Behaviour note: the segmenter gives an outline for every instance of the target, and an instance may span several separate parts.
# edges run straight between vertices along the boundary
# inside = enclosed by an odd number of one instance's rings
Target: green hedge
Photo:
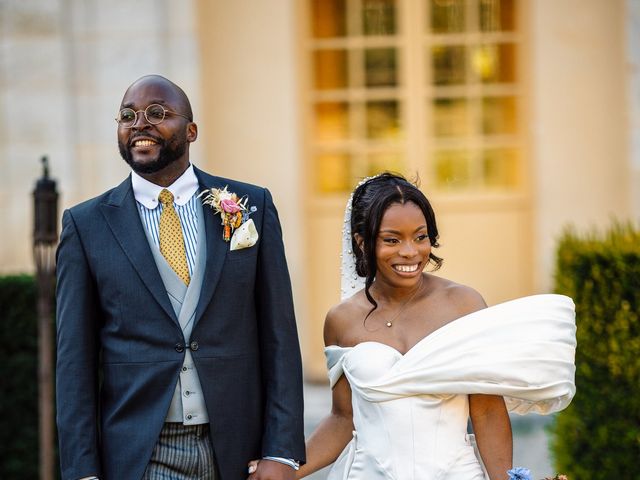
[[[38,479],[38,405],[37,360],[38,343],[37,338],[37,291],[34,279],[28,276],[0,277],[0,330],[0,377],[3,386],[0,398],[0,448],[2,452],[0,463],[0,479]]]
[[[552,447],[556,470],[566,474],[573,480],[640,479],[640,231],[629,225],[618,224],[605,234],[592,233],[582,238],[573,231],[566,231],[558,245],[556,272],[556,291],[573,297],[576,304],[577,324],[576,379],[577,393],[570,406],[558,415],[552,429],[553,434]]]

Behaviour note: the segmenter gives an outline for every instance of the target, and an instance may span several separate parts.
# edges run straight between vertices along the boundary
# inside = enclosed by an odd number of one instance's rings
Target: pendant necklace
[[[423,282],[423,277],[421,277],[420,283],[416,289],[414,293],[412,293],[410,297],[402,304],[395,315],[390,319],[386,323],[386,327],[391,328],[394,322],[406,308],[411,301],[415,298],[417,294],[421,289]]]

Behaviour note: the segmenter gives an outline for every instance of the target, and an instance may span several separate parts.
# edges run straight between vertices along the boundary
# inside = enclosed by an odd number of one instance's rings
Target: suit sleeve
[[[57,419],[60,452],[60,463],[63,480],[69,480],[101,474],[101,469],[98,444],[98,335],[100,320],[98,296],[82,242],[71,212],[67,210],[63,214],[61,238],[57,253],[57,356],[56,379]]]
[[[257,308],[260,336],[261,364],[265,395],[264,426],[262,449],[262,457],[269,456],[293,459],[304,464],[303,402],[301,358],[294,311],[290,280],[284,250],[281,228],[277,212],[269,192],[265,190],[265,198],[260,246],[258,254],[258,267],[256,289]]]

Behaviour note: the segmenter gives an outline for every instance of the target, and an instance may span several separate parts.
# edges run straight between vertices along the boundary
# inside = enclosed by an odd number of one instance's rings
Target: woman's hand
[[[251,460],[248,464],[248,473],[251,474],[255,472],[257,468],[260,461],[261,460],[255,459],[257,460]]]
[[[294,480],[296,477],[296,472],[294,468],[281,462],[266,459],[262,460],[253,460],[248,463],[248,471],[249,475],[247,480]]]

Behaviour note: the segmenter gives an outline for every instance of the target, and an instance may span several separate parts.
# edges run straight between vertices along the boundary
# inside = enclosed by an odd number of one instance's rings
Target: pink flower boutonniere
[[[229,242],[234,231],[248,220],[249,215],[256,207],[252,207],[251,211],[246,207],[248,199],[246,196],[238,198],[237,194],[228,191],[228,185],[221,189],[213,188],[205,190],[198,195],[200,197],[204,195],[203,204],[209,206],[213,209],[215,214],[220,214],[223,227],[223,240]]]

